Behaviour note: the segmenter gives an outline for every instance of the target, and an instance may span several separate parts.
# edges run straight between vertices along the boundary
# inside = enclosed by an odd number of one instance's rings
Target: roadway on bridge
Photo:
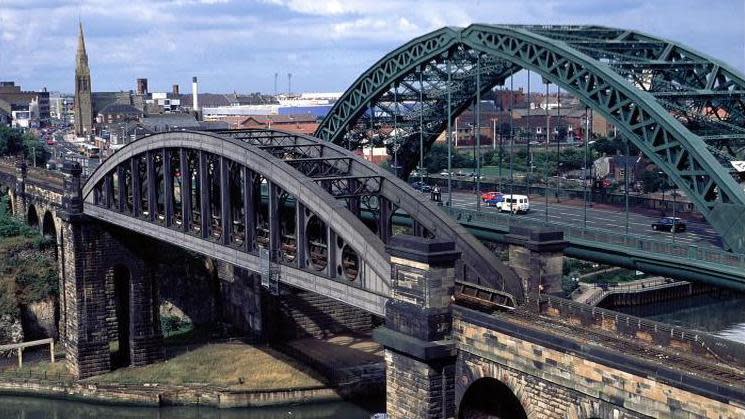
[[[616,208],[606,205],[596,205],[592,208],[587,209],[587,228],[606,230],[616,234],[624,234],[626,225],[626,215],[622,207]],[[675,233],[675,243],[696,245],[702,247],[709,247],[720,248],[719,236],[707,223],[691,219],[686,217],[687,231],[683,233]],[[582,200],[567,200],[557,203],[554,198],[549,198],[548,213],[550,223],[570,224],[575,227],[582,227],[584,220],[584,212]],[[659,220],[660,216],[642,212],[642,210],[631,208],[629,215],[629,234],[652,238],[663,241],[668,240],[672,241],[672,235],[667,232],[652,231],[651,223]],[[519,214],[513,216],[535,221],[538,226],[545,221],[545,201],[543,196],[530,196],[531,211],[526,214]],[[453,192],[453,208],[476,209],[476,196],[470,193],[460,192]],[[496,208],[482,205],[482,211],[496,213]],[[443,193],[442,200],[447,201],[447,194]]]

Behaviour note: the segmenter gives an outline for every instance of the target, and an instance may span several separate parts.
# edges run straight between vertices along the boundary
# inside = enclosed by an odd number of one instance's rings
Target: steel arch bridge
[[[478,91],[483,94],[521,69],[533,71],[577,97],[586,105],[612,123],[680,188],[685,191],[697,208],[722,237],[726,247],[738,253],[745,253],[745,193],[731,162],[745,159],[745,77],[730,66],[679,44],[634,31],[594,26],[516,26],[474,24],[465,28],[443,28],[415,39],[388,54],[361,75],[336,103],[316,132],[317,137],[353,149],[376,143],[397,144],[399,164],[406,174],[418,163],[420,136],[426,150],[447,127],[449,113],[453,118],[473,103]]]
[[[489,285],[502,291],[494,297],[503,304],[514,307],[523,300],[522,284],[516,274],[454,220],[401,180],[343,148],[313,137],[274,130],[231,130],[219,132],[171,132],[152,135],[128,144],[99,166],[83,187],[84,213],[91,217],[263,274],[268,264],[279,268],[281,282],[328,296],[379,315],[384,315],[385,302],[390,295],[391,263],[384,246],[392,234],[392,217],[403,211],[415,221],[410,234],[454,240],[463,257],[456,276],[465,281]]]

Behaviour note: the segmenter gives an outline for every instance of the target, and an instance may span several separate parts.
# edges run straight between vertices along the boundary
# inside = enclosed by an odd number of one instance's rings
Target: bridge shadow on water
[[[0,417],[7,418],[16,417],[39,418],[66,418],[89,419],[105,418],[140,419],[264,419],[290,418],[309,419],[333,418],[368,419],[372,411],[350,403],[338,402],[292,406],[227,409],[219,409],[207,407],[164,407],[158,408],[110,406],[60,400],[20,397],[0,396]]]

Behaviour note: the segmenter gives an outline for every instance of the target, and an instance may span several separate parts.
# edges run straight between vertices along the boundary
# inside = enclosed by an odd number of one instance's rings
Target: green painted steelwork
[[[745,193],[734,177],[730,161],[745,160],[745,78],[730,66],[675,43],[633,31],[592,26],[511,26],[474,24],[466,28],[443,28],[413,40],[388,54],[360,76],[337,102],[316,133],[319,138],[354,149],[380,144],[401,143],[397,156],[403,174],[408,174],[418,162],[420,135],[427,150],[448,124],[448,92],[452,97],[453,115],[459,115],[476,97],[476,63],[480,61],[480,85],[483,94],[522,68],[531,70],[575,96],[610,122],[683,190],[721,236],[726,246],[737,253],[745,253]],[[396,130],[390,129],[395,118]]]

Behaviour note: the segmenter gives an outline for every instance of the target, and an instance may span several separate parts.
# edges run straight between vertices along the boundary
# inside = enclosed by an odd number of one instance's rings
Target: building
[[[248,128],[261,129],[265,128],[270,129],[276,129],[296,133],[311,135],[315,132],[319,125],[315,116],[311,114],[300,114],[298,115],[252,115],[247,117],[238,125],[237,129],[246,129]]]
[[[604,178],[613,180],[617,182],[623,182],[626,170],[628,167],[628,182],[631,184],[635,182],[643,172],[648,169],[648,162],[641,156],[632,156],[617,155],[611,156],[600,157],[593,162],[593,174],[595,178],[602,179]]]
[[[10,110],[6,109],[11,115],[13,126],[26,128],[33,127],[40,127],[48,125],[50,121],[50,96],[46,89],[38,92],[32,91],[24,91],[12,81],[2,81],[0,84],[0,99],[8,105]]]
[[[79,137],[85,137],[93,133],[93,102],[91,84],[91,78],[85,46],[82,22],[80,26],[76,62],[75,87],[75,121],[75,134]]]
[[[143,112],[131,105],[115,103],[107,106],[98,113],[96,120],[98,124],[104,123],[108,124],[129,121],[137,121],[143,116]]]
[[[169,114],[147,115],[141,121],[142,126],[149,131],[154,132],[163,132],[177,130],[195,130],[200,129],[199,121],[196,120],[193,114],[187,113],[167,113]]]
[[[11,124],[12,119],[10,107],[10,104],[9,104],[3,100],[0,100],[0,125],[4,125],[7,126]]]

